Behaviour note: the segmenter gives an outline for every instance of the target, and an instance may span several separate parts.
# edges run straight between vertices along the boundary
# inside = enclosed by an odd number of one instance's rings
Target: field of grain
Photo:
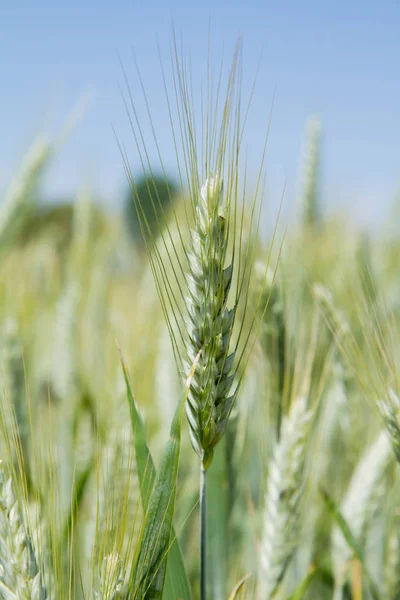
[[[175,141],[181,182],[173,190],[166,184],[163,199],[148,157],[134,107],[127,102],[128,118],[146,176],[132,174],[120,139],[121,157],[131,189],[130,225],[127,211],[105,213],[88,190],[77,191],[73,204],[51,207],[40,204],[40,181],[57,149],[44,134],[34,142],[0,203],[0,597],[6,600],[229,599],[397,600],[400,596],[400,486],[397,463],[400,459],[400,383],[398,375],[400,296],[398,233],[363,232],[341,217],[325,219],[319,200],[321,123],[312,117],[306,130],[297,219],[285,230],[272,224],[272,235],[260,235],[264,158],[260,156],[260,180],[247,186],[242,144],[245,108],[240,105],[240,48],[218,99],[209,94],[200,124],[194,118],[187,65],[175,59],[176,86],[172,93]],[[170,181],[162,170],[157,181]]]

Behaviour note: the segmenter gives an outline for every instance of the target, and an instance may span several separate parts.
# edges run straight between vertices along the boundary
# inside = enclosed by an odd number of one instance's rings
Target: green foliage
[[[149,509],[149,505],[152,499],[151,492],[155,485],[156,475],[155,469],[151,455],[146,442],[144,428],[142,421],[134,400],[125,364],[122,359],[122,364],[127,391],[135,446],[135,454],[138,472],[143,508],[146,514]],[[160,558],[167,562],[166,571],[166,582],[163,595],[163,600],[172,600],[175,598],[182,598],[182,600],[190,600],[191,594],[179,542],[176,536],[174,529],[172,527],[170,535],[170,540],[164,548],[164,551],[167,556]]]
[[[125,202],[124,212],[126,223],[129,233],[136,244],[142,245],[143,239],[140,222],[142,218],[146,221],[151,232],[156,236],[161,228],[165,226],[163,215],[169,212],[178,192],[177,187],[173,180],[162,175],[153,174],[155,175],[141,176],[135,181],[134,189],[130,189]],[[144,216],[138,216],[137,204],[139,204]]]

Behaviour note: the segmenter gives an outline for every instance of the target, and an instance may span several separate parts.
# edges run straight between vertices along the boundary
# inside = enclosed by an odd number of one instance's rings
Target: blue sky
[[[34,135],[43,129],[56,137],[68,112],[82,96],[89,98],[86,113],[60,151],[45,181],[45,190],[50,197],[67,195],[88,184],[107,202],[119,204],[126,184],[121,157],[112,130],[113,123],[121,140],[127,144],[133,170],[138,169],[138,160],[129,130],[119,87],[123,80],[118,55],[122,58],[135,98],[141,101],[131,51],[134,47],[143,74],[159,138],[169,166],[173,169],[172,140],[167,122],[156,40],[168,62],[172,18],[177,32],[190,52],[193,74],[204,73],[207,56],[208,27],[211,22],[212,56],[217,66],[224,48],[228,58],[239,34],[243,37],[244,75],[244,95],[248,92],[261,55],[261,64],[246,137],[250,165],[259,159],[274,91],[275,95],[266,163],[268,197],[274,206],[287,182],[285,205],[295,212],[296,180],[306,118],[314,113],[320,116],[323,128],[322,195],[328,210],[344,209],[363,222],[373,222],[382,216],[400,189],[400,0],[362,1],[269,0],[196,2],[149,0],[71,0],[67,2],[15,0],[2,3],[0,23],[0,189],[4,187]],[[150,135],[150,128],[144,124],[145,135]]]

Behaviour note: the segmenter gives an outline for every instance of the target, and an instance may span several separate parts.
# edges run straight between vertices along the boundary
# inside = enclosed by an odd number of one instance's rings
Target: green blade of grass
[[[134,440],[137,469],[141,491],[142,502],[145,513],[149,510],[150,497],[150,493],[153,488],[156,477],[156,472],[152,458],[147,444],[143,422],[136,406],[132,391],[126,366],[121,355],[122,368],[125,380],[130,411]],[[170,547],[168,549],[168,557],[164,589],[162,596],[163,600],[174,600],[178,599],[187,600],[191,600],[191,593],[190,586],[184,563],[182,552],[174,529],[172,527]]]
[[[149,502],[149,495],[154,483],[156,472],[153,460],[147,444],[144,426],[142,419],[135,402],[126,366],[123,358],[121,354],[121,361],[126,387],[129,406],[134,442],[135,456],[140,486],[143,508],[146,512]]]
[[[229,600],[235,600],[240,594],[243,589],[244,585],[251,576],[252,575],[248,574],[242,578],[235,586],[232,591],[229,597]]]
[[[295,590],[288,600],[302,600],[310,585],[314,578],[318,572],[318,570],[316,567],[312,567],[307,574],[300,583]]]
[[[346,541],[353,552],[355,557],[359,560],[362,566],[363,572],[372,596],[374,600],[380,600],[378,589],[371,576],[365,563],[362,552],[357,541],[354,537],[350,527],[333,499],[325,489],[321,488],[320,491],[327,507],[332,517],[340,529]]]

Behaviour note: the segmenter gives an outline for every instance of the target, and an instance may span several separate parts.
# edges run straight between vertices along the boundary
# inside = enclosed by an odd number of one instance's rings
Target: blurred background
[[[271,125],[266,165],[268,202],[276,207],[285,185],[284,214],[295,219],[299,159],[306,121],[310,114],[316,114],[322,123],[323,143],[321,158],[321,202],[326,212],[343,211],[363,225],[375,225],[383,220],[399,189],[399,120],[400,84],[398,74],[400,7],[396,0],[323,3],[317,0],[274,2],[207,1],[199,3],[174,0],[141,2],[124,0],[110,2],[89,0],[55,4],[46,0],[34,3],[19,0],[3,5],[0,29],[0,69],[2,85],[0,104],[2,119],[0,146],[0,190],[5,189],[27,147],[37,133],[44,131],[56,140],[75,106],[75,117],[82,116],[59,149],[44,177],[41,189],[41,200],[52,203],[70,200],[81,186],[89,186],[98,201],[111,210],[119,210],[125,201],[127,185],[120,154],[111,125],[126,146],[134,175],[141,170],[121,97],[121,88],[124,84],[120,61],[124,66],[136,103],[144,103],[135,78],[134,51],[142,74],[162,152],[172,176],[176,175],[157,42],[164,60],[169,63],[172,25],[189,50],[193,73],[205,76],[209,30],[214,68],[218,68],[223,52],[228,65],[237,36],[243,36],[243,90],[248,94],[257,71],[257,83],[247,126],[248,160],[258,165],[263,139],[259,128],[264,130],[271,115]],[[150,124],[143,123],[144,137],[149,138]]]

